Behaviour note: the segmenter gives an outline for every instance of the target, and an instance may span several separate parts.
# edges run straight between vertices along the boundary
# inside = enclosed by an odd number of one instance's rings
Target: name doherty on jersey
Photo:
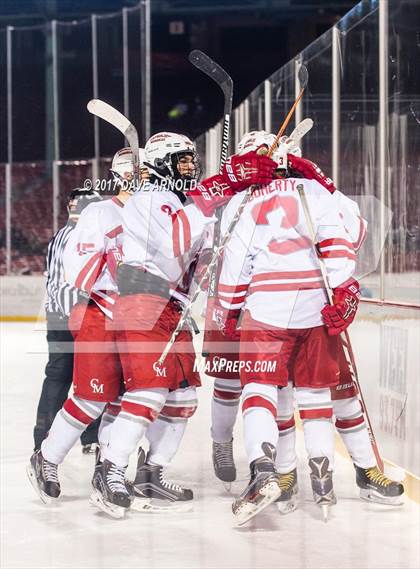
[[[194,371],[201,373],[219,372],[238,373],[242,370],[249,372],[257,372],[274,373],[276,370],[277,361],[257,360],[238,360],[232,361],[222,357],[215,356],[210,360],[194,360]]]

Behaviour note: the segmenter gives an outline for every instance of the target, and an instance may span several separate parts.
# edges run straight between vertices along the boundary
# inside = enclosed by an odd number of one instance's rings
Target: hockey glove
[[[277,166],[275,162],[266,156],[257,154],[257,152],[251,151],[242,156],[236,155],[229,157],[223,168],[222,173],[203,180],[195,189],[187,192],[197,206],[205,216],[209,216],[213,215],[216,209],[221,206],[226,204],[234,194],[243,190],[254,184],[266,184],[272,182],[274,171]]]
[[[229,185],[222,176],[218,174],[204,180],[193,189],[186,192],[192,199],[195,204],[202,212],[205,216],[210,217],[212,216],[217,208],[227,203],[234,194]]]
[[[354,279],[350,279],[333,290],[333,305],[328,305],[323,308],[321,312],[325,326],[327,327],[328,333],[331,337],[337,335],[344,331],[354,321],[360,298],[360,292],[359,283]]]
[[[319,167],[312,161],[291,154],[287,154],[288,162],[288,167],[299,174],[304,178],[317,181],[331,193],[335,192],[336,188],[333,181],[325,175]]]
[[[238,319],[240,314],[240,310],[230,310],[223,308],[218,302],[214,310],[214,318],[216,322],[217,327],[222,334],[228,339],[232,341],[240,341],[240,333],[237,329]]]
[[[229,157],[222,169],[222,175],[227,183],[234,192],[239,192],[254,184],[268,184],[273,180],[274,172],[277,167],[276,162],[267,156],[256,151],[251,151],[241,156],[239,155],[233,155]]]
[[[107,267],[114,282],[117,282],[117,272],[118,266],[122,263],[123,259],[122,253],[122,249],[119,245],[109,250],[106,255],[106,261]]]

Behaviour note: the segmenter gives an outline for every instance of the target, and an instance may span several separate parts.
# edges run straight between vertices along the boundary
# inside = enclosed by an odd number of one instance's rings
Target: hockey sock
[[[332,422],[332,406],[330,388],[324,388],[316,389],[310,388],[296,388],[296,399],[300,415],[303,425],[305,444],[309,459],[319,457],[326,456],[329,460],[331,469],[333,469],[334,459],[334,430]]]
[[[108,445],[109,441],[111,428],[113,423],[118,415],[121,409],[121,397],[111,403],[108,403],[102,416],[98,431],[98,440],[102,453]]]
[[[102,458],[110,461],[122,468],[127,466],[131,454],[136,448],[151,423],[156,419],[164,404],[168,394],[168,389],[164,388],[150,388],[128,391],[123,395],[121,403],[121,411],[111,427],[108,447],[103,452]]]
[[[333,401],[333,409],[336,420],[336,428],[340,435],[354,463],[361,468],[368,468],[376,465],[376,461],[370,441],[360,403],[357,397],[352,397]]]
[[[276,422],[277,400],[277,386],[258,383],[249,383],[243,388],[242,399],[242,408],[244,432],[245,449],[248,457],[249,465],[258,458],[265,456],[261,445],[266,441],[276,447],[278,436],[278,431]]]
[[[239,407],[240,399],[242,388],[239,380],[221,379],[215,379],[214,388],[211,407],[212,411],[212,415],[211,436],[214,441],[220,443],[231,441],[233,434],[233,430]]]
[[[48,437],[42,442],[41,447],[42,454],[46,460],[55,464],[61,464],[65,457],[89,424],[99,417],[105,406],[106,402],[89,401],[73,396],[66,400],[62,408],[57,414],[50,429]]]
[[[276,468],[279,473],[286,473],[290,472],[297,467],[296,442],[296,431],[294,415],[294,392],[292,384],[289,382],[288,386],[278,391],[277,420],[278,434],[276,464]]]
[[[187,425],[188,419],[195,413],[198,404],[196,390],[194,387],[184,389],[180,389],[170,392],[160,413],[156,420],[150,425],[146,433],[146,437],[150,445],[149,452],[147,456],[147,462],[154,465],[167,466],[175,455],[180,445]]]

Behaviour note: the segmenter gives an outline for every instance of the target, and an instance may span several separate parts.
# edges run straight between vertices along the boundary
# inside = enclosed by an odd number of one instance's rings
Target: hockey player
[[[32,455],[28,469],[29,478],[43,501],[48,502],[61,494],[57,473],[57,467],[63,460],[83,431],[100,416],[108,402],[114,402],[103,416],[98,435],[99,442],[102,447],[106,445],[109,428],[116,409],[122,377],[121,366],[115,343],[115,331],[111,325],[115,301],[118,295],[115,280],[115,257],[118,253],[118,238],[122,231],[121,213],[132,192],[131,182],[133,178],[131,149],[125,148],[115,154],[110,171],[119,183],[120,192],[111,199],[93,204],[83,212],[67,243],[63,260],[66,280],[85,294],[84,300],[76,304],[71,311],[69,326],[74,338],[73,395],[67,399],[55,418],[47,438],[42,442],[41,449]]]
[[[128,203],[123,213],[123,262],[118,269],[118,283],[120,294],[115,313],[119,350],[123,367],[126,391],[122,399],[121,411],[111,429],[109,445],[103,453],[104,463],[95,483],[98,507],[127,508],[129,504],[123,492],[125,470],[130,456],[151,424],[166,405],[170,391],[181,388],[192,389],[200,383],[198,375],[193,369],[194,352],[190,330],[184,329],[179,335],[163,366],[158,365],[159,357],[177,324],[189,290],[195,262],[204,242],[206,230],[214,221],[213,212],[219,206],[227,202],[233,194],[254,183],[266,183],[271,181],[275,163],[271,160],[251,152],[241,157],[232,155],[221,174],[207,179],[196,186],[198,175],[198,160],[194,145],[186,136],[163,132],[152,136],[145,146],[145,163],[151,173],[150,183],[142,187]],[[158,493],[163,490],[162,467],[148,456],[144,465],[142,480],[154,485]],[[136,478],[134,488],[144,489]]]
[[[338,337],[327,333],[323,320],[330,326],[332,319],[330,310],[327,318],[320,313],[325,312],[326,296],[317,260],[309,238],[301,204],[296,189],[298,183],[303,183],[316,226],[321,247],[325,247],[325,262],[336,300],[334,316],[340,317],[340,323],[344,328],[353,320],[358,302],[358,284],[352,277],[355,265],[355,259],[333,198],[317,180],[289,178],[275,180],[271,184],[256,191],[245,209],[225,250],[220,280],[221,317],[226,329],[230,329],[239,312],[243,311],[240,342],[241,383],[243,387],[242,400],[245,445],[251,469],[251,482],[232,507],[239,524],[243,524],[280,496],[281,491],[275,466],[275,452],[278,436],[277,419],[278,387],[287,386],[289,370],[292,365],[297,397],[304,421],[305,438],[310,459],[312,489],[317,503],[324,505],[336,502],[331,481],[334,446],[330,388],[338,383]],[[231,217],[240,199],[239,195],[225,208],[226,224]],[[334,253],[329,255],[332,246]]]
[[[332,389],[332,402],[337,428],[350,455],[353,459],[356,471],[356,481],[361,490],[361,498],[388,503],[400,503],[403,486],[382,475],[378,470],[357,396],[357,390],[351,379],[343,352],[340,351],[339,359],[340,369],[340,384]],[[241,393],[239,374],[223,370],[215,371],[216,366],[210,368],[209,375],[216,377],[212,406],[213,461],[216,474],[223,481],[235,480],[235,469],[232,450],[232,435]],[[281,496],[276,503],[281,513],[287,513],[296,508],[297,480],[295,441],[295,427],[292,382],[283,389],[278,401],[277,422],[279,433],[276,464],[277,469],[280,474]],[[324,176],[318,167],[311,162],[301,158],[295,151],[291,152],[289,148],[288,164],[288,170],[283,169],[283,175],[297,175],[316,179],[334,196],[349,240],[357,253],[366,235],[366,223],[361,217],[357,204],[338,191],[330,179]],[[212,363],[223,362],[225,367],[229,362],[237,365],[235,347],[239,338],[239,332],[235,329],[236,321],[230,322],[231,328],[224,337],[219,335],[216,341],[229,343],[230,351],[221,355],[217,354]],[[245,135],[240,143],[240,148],[256,148],[258,138],[267,134],[263,132],[253,132]],[[271,144],[269,137],[266,143]]]
[[[231,483],[236,479],[236,469],[233,457],[233,428],[236,420],[242,390],[238,370],[239,332],[236,328],[236,321],[230,321],[234,328],[227,335],[220,332],[213,322],[210,323],[212,327],[209,336],[213,349],[208,361],[208,369],[207,374],[215,379],[212,401],[212,422],[211,426],[212,446],[212,456],[215,475],[229,488]],[[264,131],[252,131],[244,135],[238,145],[238,153],[243,154],[247,152],[264,146],[268,149],[275,140],[275,136]],[[283,136],[281,150],[275,153],[278,167],[276,171],[277,176],[282,177],[286,174],[287,153],[300,156],[300,148],[290,139]],[[221,295],[229,290],[220,285],[218,289]],[[223,346],[227,351],[214,350],[218,346]],[[226,222],[223,221],[224,231],[227,227]],[[234,295],[240,296],[240,288]],[[320,177],[321,181],[326,181],[325,177]]]

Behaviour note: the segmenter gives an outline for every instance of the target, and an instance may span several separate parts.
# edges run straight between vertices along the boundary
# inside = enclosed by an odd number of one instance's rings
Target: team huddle
[[[274,501],[282,514],[297,508],[298,483],[295,444],[295,402],[302,422],[314,501],[326,512],[336,501],[333,482],[335,428],[339,432],[355,466],[356,482],[363,498],[387,504],[400,504],[404,486],[387,478],[378,468],[355,384],[347,367],[340,335],[353,322],[359,301],[359,285],[354,277],[357,255],[368,230],[356,203],[342,194],[314,163],[302,157],[299,148],[285,136],[269,158],[266,151],[275,144],[275,136],[263,131],[246,133],[219,173],[200,181],[199,157],[192,141],[180,134],[161,132],[150,137],[140,155],[141,183],[133,192],[133,155],[130,147],[118,151],[110,171],[121,187],[118,195],[86,205],[65,245],[63,264],[65,281],[79,290],[79,302],[72,308],[68,324],[74,339],[73,392],[56,415],[47,435],[29,461],[28,476],[44,502],[51,502],[61,495],[57,469],[86,428],[100,417],[91,502],[112,517],[122,517],[130,510],[152,511],[159,509],[187,510],[193,501],[193,491],[166,480],[163,473],[179,449],[189,419],[197,410],[197,390],[201,383],[192,339],[197,325],[189,315],[162,364],[159,361],[212,254],[214,227],[219,215],[221,236],[232,230],[217,265],[215,294],[206,318],[207,374],[214,378],[211,432],[215,475],[227,485],[236,479],[232,432],[241,404],[245,447],[250,469],[250,482],[232,506],[236,524],[243,525]],[[317,247],[313,245],[298,188],[302,190],[315,227]],[[125,478],[129,457],[138,451],[135,480]],[[320,263],[324,266],[334,294],[329,305]],[[236,224],[231,224],[249,188],[253,190]],[[144,436],[150,445],[147,456],[141,445]],[[211,365],[223,361],[231,366]]]

